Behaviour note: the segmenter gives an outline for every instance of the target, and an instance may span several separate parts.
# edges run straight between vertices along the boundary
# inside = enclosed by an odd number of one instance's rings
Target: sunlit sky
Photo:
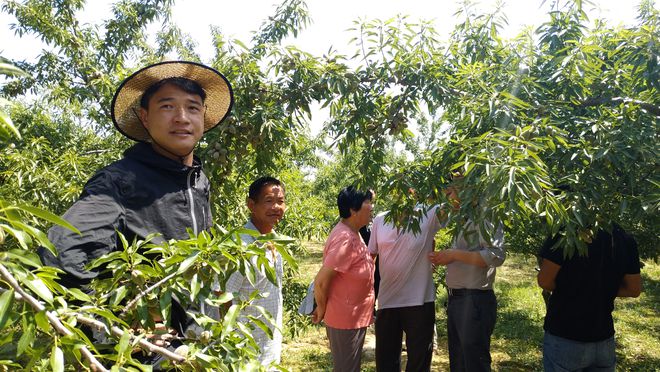
[[[308,0],[307,4],[313,23],[294,40],[290,39],[286,42],[296,45],[303,50],[319,55],[325,53],[330,46],[341,52],[346,51],[351,34],[347,31],[357,18],[376,19],[387,19],[400,14],[409,15],[411,20],[423,19],[433,21],[441,36],[447,36],[458,20],[453,16],[462,4],[456,0],[349,0]],[[215,1],[207,0],[180,0],[175,3],[172,19],[199,44],[197,50],[204,60],[211,59],[211,50],[210,25],[218,26],[225,35],[249,42],[253,32],[274,12],[280,1],[266,0]],[[547,14],[555,1],[529,0],[506,0],[503,5],[509,24],[504,33],[507,37],[513,36],[526,26],[538,26],[547,19]],[[34,59],[43,47],[42,43],[30,36],[19,39],[10,28],[10,24],[16,22],[15,18],[0,12],[0,56],[13,59]],[[606,18],[611,25],[634,24],[638,1],[622,0],[602,0],[586,6],[590,18]],[[89,0],[85,9],[79,16],[81,23],[98,23],[111,14],[110,7],[114,0]],[[490,11],[497,5],[495,0],[476,1],[477,10]]]

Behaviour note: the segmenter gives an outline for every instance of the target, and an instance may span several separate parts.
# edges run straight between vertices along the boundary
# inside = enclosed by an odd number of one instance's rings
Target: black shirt
[[[553,335],[573,340],[585,342],[601,341],[614,336],[612,313],[617,292],[625,274],[640,274],[640,264],[636,241],[621,228],[615,224],[612,234],[600,229],[589,246],[587,256],[581,256],[577,253],[570,258],[565,258],[561,247],[551,250],[558,238],[548,239],[540,251],[540,256],[561,266],[555,281],[556,286],[549,299],[544,326],[545,331]]]

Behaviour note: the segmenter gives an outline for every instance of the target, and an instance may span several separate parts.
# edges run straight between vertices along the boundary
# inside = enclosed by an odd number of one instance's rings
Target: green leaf
[[[143,328],[148,329],[146,328],[151,328],[150,325],[153,326],[153,322],[149,313],[148,303],[144,298],[140,298],[137,303],[136,310],[137,310],[138,318]]]
[[[32,241],[29,235],[25,232],[21,230],[17,229],[5,224],[0,224],[0,228],[7,232],[16,239],[19,244],[22,248],[27,250]]]
[[[273,333],[273,331],[268,324],[258,318],[251,316],[249,316],[250,321],[264,332],[268,337],[272,337]]]
[[[20,338],[17,347],[17,356],[22,355],[32,343],[34,341],[35,335],[34,331],[35,327],[34,324],[27,324],[22,328],[23,333]]]
[[[26,73],[26,72],[12,64],[4,62],[0,62],[0,75],[15,76],[25,77],[29,77],[30,75]]]
[[[13,304],[14,298],[14,290],[13,289],[6,291],[0,295],[0,329],[3,328],[9,316],[10,310]]]
[[[52,352],[51,350],[50,365],[53,372],[63,372],[64,370],[64,356],[62,351],[57,345],[53,345]]]
[[[247,262],[246,263],[244,273],[243,273],[245,277],[251,285],[255,285],[256,281],[256,271],[259,269],[252,264],[253,263],[249,261]]]
[[[46,311],[40,311],[36,313],[34,317],[36,325],[37,325],[38,329],[45,333],[49,333],[51,329],[51,326],[46,315]]]
[[[126,286],[120,286],[114,291],[112,296],[111,299],[111,305],[114,307],[118,306],[128,293],[128,290]]]
[[[67,293],[77,300],[84,302],[92,302],[92,300],[89,295],[86,294],[79,289],[77,288],[68,288]]]
[[[92,313],[100,316],[104,318],[109,321],[118,323],[128,328],[129,326],[126,322],[119,318],[115,315],[111,311],[99,308],[91,308],[87,310]]]
[[[223,319],[223,327],[221,335],[221,340],[224,340],[231,332],[234,328],[234,324],[238,316],[240,307],[234,304],[229,309],[225,315]]]
[[[21,262],[26,265],[36,268],[43,267],[39,258],[35,253],[23,250],[14,249],[5,253],[8,258],[16,260]]]
[[[22,139],[20,133],[13,123],[9,115],[2,110],[0,110],[0,139],[9,139],[10,136],[14,136],[18,139]]]
[[[190,295],[191,301],[194,301],[197,296],[198,295],[201,288],[201,284],[199,280],[198,279],[198,275],[199,274],[195,273],[192,278],[191,281],[191,293]]]
[[[121,259],[123,252],[121,251],[116,251],[102,256],[94,260],[89,264],[85,268],[89,270],[97,268],[109,262],[116,260]]]
[[[289,267],[290,267],[295,270],[298,268],[298,264],[295,258],[290,254],[289,250],[286,246],[282,246],[276,245],[277,250],[280,254]]]
[[[177,273],[181,274],[182,273],[189,269],[195,262],[199,253],[199,251],[194,251],[191,255],[186,258],[180,265],[177,271]]]
[[[167,290],[163,293],[161,293],[161,296],[159,300],[160,310],[161,315],[169,325],[172,303],[172,295],[171,291]]]
[[[24,284],[30,288],[36,295],[50,304],[52,304],[53,300],[53,296],[50,290],[43,282],[39,277],[35,277],[32,279],[25,279],[21,280]]]
[[[54,224],[59,225],[79,234],[80,234],[80,231],[67,221],[59,216],[52,213],[46,210],[25,204],[21,204],[17,206],[17,207],[23,210]]]
[[[55,250],[52,244],[48,239],[45,233],[38,229],[23,222],[15,220],[11,222],[13,226],[19,228],[27,234],[37,239],[40,245],[46,247],[50,250]]]
[[[118,354],[122,355],[126,353],[130,345],[130,333],[128,332],[124,332],[121,337],[117,347]]]

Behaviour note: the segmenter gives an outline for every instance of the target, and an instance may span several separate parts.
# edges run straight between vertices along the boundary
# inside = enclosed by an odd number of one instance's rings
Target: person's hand
[[[321,307],[317,306],[314,310],[311,315],[312,321],[313,323],[318,324],[323,320],[325,313],[325,308],[321,309]]]
[[[440,250],[442,251],[432,252],[428,254],[428,258],[431,262],[432,264],[437,265],[447,265],[453,262],[454,261],[453,256],[451,252],[451,250]]]

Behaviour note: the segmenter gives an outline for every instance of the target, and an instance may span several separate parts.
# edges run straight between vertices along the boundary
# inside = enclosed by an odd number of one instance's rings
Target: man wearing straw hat
[[[39,252],[43,263],[63,270],[62,283],[69,287],[78,287],[88,283],[99,275],[98,270],[87,270],[86,265],[95,259],[122,248],[116,232],[121,232],[129,241],[146,238],[149,234],[158,233],[155,243],[167,240],[188,238],[187,228],[196,234],[210,228],[212,224],[209,198],[210,183],[202,170],[200,160],[192,153],[204,133],[220,124],[228,115],[233,103],[232,89],[226,78],[216,70],[194,62],[170,61],[153,64],[136,72],[123,81],[117,90],[112,102],[112,120],[118,131],[138,143],[126,150],[123,158],[99,170],[86,184],[80,197],[63,216],[81,232],[81,235],[58,226],[49,229],[48,237],[57,249],[57,256],[42,248]],[[173,301],[171,325],[177,332],[182,335],[187,325],[185,311]]]

